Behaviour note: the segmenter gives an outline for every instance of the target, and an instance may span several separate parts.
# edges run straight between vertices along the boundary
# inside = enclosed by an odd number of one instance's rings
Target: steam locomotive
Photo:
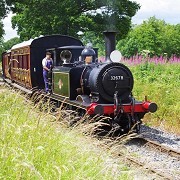
[[[117,125],[122,133],[126,133],[133,128],[138,132],[139,132],[141,120],[147,112],[155,112],[157,109],[157,105],[146,100],[144,101],[138,101],[133,97],[132,92],[134,82],[132,73],[127,66],[119,62],[120,60],[120,53],[115,50],[116,32],[104,32],[105,38],[105,45],[106,55],[105,62],[98,62],[98,49],[94,49],[89,46],[85,47],[81,41],[72,37],[60,35],[45,36],[29,40],[13,46],[12,49],[2,54],[2,67],[4,80],[13,86],[22,90],[31,95],[36,92],[40,92],[45,94],[42,90],[44,87],[42,68],[42,61],[47,51],[51,52],[54,65],[49,74],[49,88],[51,92],[49,98],[57,103],[59,107],[62,101],[71,107],[81,109],[91,116],[98,115],[103,115],[111,118],[111,126]]]

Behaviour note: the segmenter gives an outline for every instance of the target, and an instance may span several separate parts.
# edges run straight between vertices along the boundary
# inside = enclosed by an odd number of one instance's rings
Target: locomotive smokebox
[[[115,50],[116,48],[116,36],[117,32],[115,31],[104,31],[103,34],[104,32],[105,40],[105,54],[106,56],[105,61],[108,62],[112,62],[112,59],[111,61],[110,56],[111,52]]]

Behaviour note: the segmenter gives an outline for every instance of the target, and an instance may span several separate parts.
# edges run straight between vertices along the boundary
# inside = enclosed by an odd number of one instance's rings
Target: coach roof
[[[36,37],[33,39],[32,39],[25,41],[22,42],[13,46],[11,49],[16,49],[27,46],[30,46],[34,40],[45,36],[40,35],[42,36]]]
[[[11,49],[12,50],[20,48],[27,46],[35,47],[36,48],[40,47],[43,48],[47,48],[45,49],[52,47],[50,48],[65,46],[69,46],[71,44],[79,46],[83,46],[83,43],[79,40],[73,37],[64,35],[56,34],[54,35],[50,35],[37,37],[33,39],[28,40],[13,46]]]
[[[11,49],[17,49],[22,47],[31,45],[31,44],[34,39],[30,39],[30,40],[22,42],[13,46]]]

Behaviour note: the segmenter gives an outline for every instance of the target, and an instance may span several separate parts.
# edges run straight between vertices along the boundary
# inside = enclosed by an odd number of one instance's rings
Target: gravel
[[[142,137],[148,138],[152,140],[156,141],[164,145],[174,149],[180,151],[180,136],[175,135],[161,130],[156,128],[157,129],[150,127],[148,127],[144,125],[142,125],[141,129],[141,133],[140,133]]]
[[[147,166],[154,169],[157,169],[165,174],[167,174],[174,177],[172,178],[174,179],[180,179],[180,157],[173,157],[165,153],[159,151],[154,148],[144,145],[141,143],[137,143],[129,141],[130,142],[126,143],[126,147],[129,153]],[[151,128],[143,125],[142,127],[140,136],[156,141],[164,145],[165,146],[167,146],[176,150],[180,150],[180,137],[163,131],[159,129]]]

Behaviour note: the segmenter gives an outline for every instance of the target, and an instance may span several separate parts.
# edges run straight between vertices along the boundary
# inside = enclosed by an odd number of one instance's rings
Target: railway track
[[[112,154],[112,155],[116,157],[120,157],[125,163],[129,165],[133,165],[136,167],[141,168],[153,175],[154,174],[159,179],[165,179],[172,180],[179,179],[178,177],[171,172],[165,168],[164,167],[160,168],[152,163],[148,162],[144,159],[139,157],[133,153],[128,151],[128,149],[126,145],[127,143],[132,142],[136,143],[137,146],[145,146],[150,148],[155,151],[159,151],[161,153],[165,153],[172,157],[176,158],[176,159],[180,160],[180,152],[173,149],[160,144],[157,142],[146,138],[140,137],[138,136],[140,135],[136,135],[134,136],[130,136],[130,138],[125,139],[125,143],[121,144],[120,142],[121,145],[117,146],[116,143],[114,145],[110,143],[110,147],[107,148],[110,150]],[[114,149],[114,146],[116,146],[118,147]],[[111,151],[111,146],[113,150]]]
[[[163,153],[166,153],[170,156],[177,158],[179,161],[180,159],[180,151],[174,149],[161,144],[156,141],[154,141],[150,139],[142,137],[135,137],[134,139],[137,143],[137,141],[146,146],[148,146]]]
[[[125,147],[123,148],[127,149],[126,144],[132,143],[140,147],[140,148],[143,147],[149,148],[153,151],[158,151],[158,153],[162,154],[166,154],[174,159],[176,159],[176,161],[180,161],[180,153],[179,151],[161,144],[156,141],[146,138],[140,136],[142,135],[138,135],[134,137],[127,142],[125,143]],[[133,157],[131,152],[127,152],[127,151],[124,153],[120,152],[118,155],[124,157],[122,156],[126,157],[126,160],[138,166],[142,167],[150,172],[155,174],[164,179],[178,179],[177,175],[174,175],[169,168],[168,172],[166,168],[159,168],[153,165],[149,162],[147,162],[141,159]]]
[[[171,180],[174,180],[174,177],[167,173],[158,169],[154,168],[153,168],[147,164],[139,161],[140,160],[138,160],[134,158],[130,156],[132,155],[128,155],[126,154],[121,152],[121,153],[118,154],[118,156],[125,157],[125,160],[127,164],[133,164],[139,167],[141,167],[147,171],[154,174],[160,178]]]

